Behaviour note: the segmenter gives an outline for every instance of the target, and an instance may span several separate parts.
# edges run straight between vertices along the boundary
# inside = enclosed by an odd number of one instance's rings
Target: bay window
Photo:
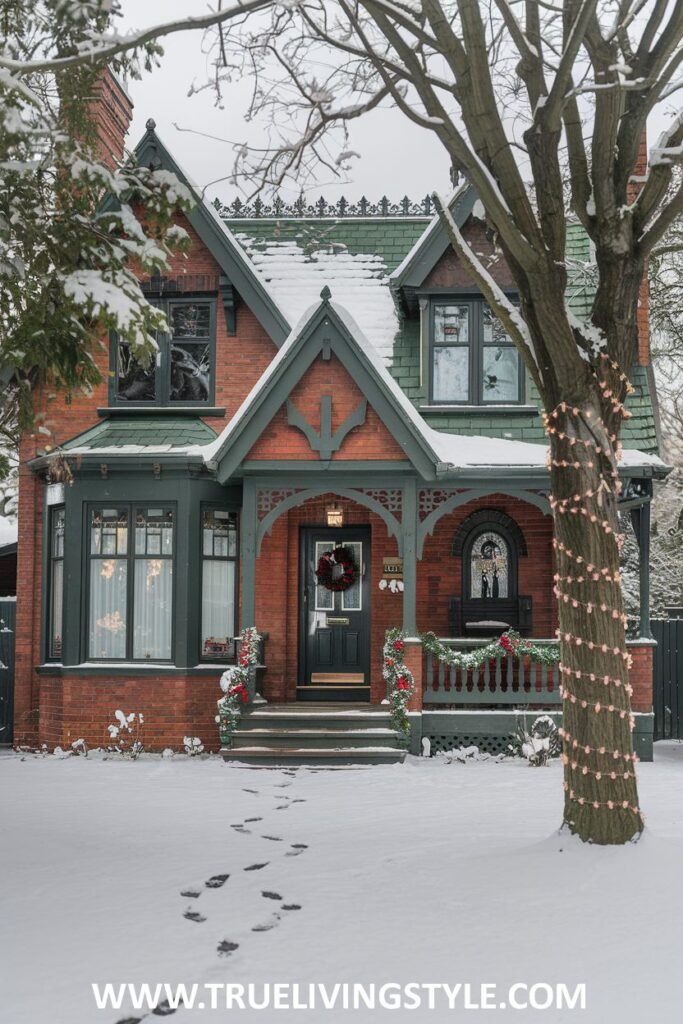
[[[89,587],[88,658],[94,660],[145,660],[166,661],[172,658],[173,564],[174,552],[174,510],[169,507],[119,505],[115,507],[91,508],[89,512]]]

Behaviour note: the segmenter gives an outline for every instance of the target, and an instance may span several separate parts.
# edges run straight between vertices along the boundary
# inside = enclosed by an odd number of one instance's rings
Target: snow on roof
[[[326,285],[332,290],[336,300],[353,310],[365,336],[386,363],[390,362],[393,352],[393,341],[400,325],[390,290],[386,263],[382,257],[374,253],[351,253],[342,243],[321,241],[315,248],[304,248],[295,240],[279,241],[257,239],[245,233],[238,233],[234,236],[243,247],[280,307],[292,324],[298,321],[303,311],[313,302],[317,302],[321,289]]]

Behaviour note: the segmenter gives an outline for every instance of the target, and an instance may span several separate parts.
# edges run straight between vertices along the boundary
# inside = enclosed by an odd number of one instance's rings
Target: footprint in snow
[[[262,891],[261,896],[272,900],[281,901],[282,897],[277,893],[270,891]]]
[[[266,863],[261,863],[253,864],[249,866],[244,868],[245,871],[250,871],[259,870],[266,867],[269,862],[264,862]]]
[[[197,898],[201,895],[201,890],[192,888],[191,889],[187,889],[180,892],[180,896],[187,898]]]
[[[252,823],[257,822],[263,820],[261,817],[252,817],[245,819],[245,824],[248,823]]]
[[[230,876],[229,874],[219,874],[212,876],[204,883],[207,888],[215,889],[223,886]]]
[[[294,803],[298,803],[307,802],[304,798],[296,798],[291,801],[294,805]]]
[[[142,1018],[133,1018],[131,1017],[129,1018],[122,1019],[116,1022],[116,1024],[141,1024]]]
[[[302,909],[302,906],[297,904],[282,904],[281,909],[284,911],[297,911]]]
[[[195,911],[187,910],[183,916],[186,919],[193,921],[197,923],[201,923],[206,921],[206,917]]]
[[[259,791],[252,789],[247,788],[243,788],[242,792],[245,792],[253,794],[258,795]]]
[[[283,809],[288,809],[290,805],[288,804],[284,804],[280,805],[279,805],[274,809],[278,810]]]
[[[280,919],[280,915],[275,914],[274,919],[268,922],[252,927],[252,932],[265,932],[271,930],[276,927]]]
[[[285,788],[289,787],[294,783],[288,782],[284,782],[276,785],[277,788]]]
[[[167,1000],[165,1000],[152,1010],[152,1014],[159,1016],[165,1016],[173,1014],[176,1012],[176,1008],[171,1008]]]
[[[227,956],[239,948],[239,944],[228,940],[222,940],[217,947],[217,951],[220,956]]]
[[[233,824],[230,827],[235,831],[244,834],[251,834],[251,830],[246,829],[243,825]]]
[[[282,837],[278,837],[270,835],[262,835],[261,838],[272,841],[283,841]]]
[[[300,855],[308,848],[307,844],[297,843],[296,844],[292,844],[292,848],[284,856],[292,857]]]

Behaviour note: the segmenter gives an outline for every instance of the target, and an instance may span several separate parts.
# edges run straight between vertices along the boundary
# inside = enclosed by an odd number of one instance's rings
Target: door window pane
[[[314,607],[316,611],[334,611],[334,592],[329,590],[317,583],[317,578],[315,574],[322,555],[333,550],[333,546],[329,542],[319,541],[315,543],[315,563],[312,568],[315,596]]]
[[[346,611],[358,611],[362,610],[362,542],[343,542],[343,546],[349,549],[352,553],[354,563],[357,568],[357,574],[354,583],[346,590],[342,592],[342,609]]]

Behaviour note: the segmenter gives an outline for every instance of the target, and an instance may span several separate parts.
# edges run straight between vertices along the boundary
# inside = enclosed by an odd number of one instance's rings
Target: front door
[[[300,603],[300,651],[297,696],[301,700],[369,701],[370,691],[370,529],[366,527],[339,529],[304,527],[301,534]],[[344,564],[325,565],[326,556],[340,547],[350,554],[352,583],[345,590],[330,589],[319,582],[315,572],[322,563],[333,586],[343,576]]]

